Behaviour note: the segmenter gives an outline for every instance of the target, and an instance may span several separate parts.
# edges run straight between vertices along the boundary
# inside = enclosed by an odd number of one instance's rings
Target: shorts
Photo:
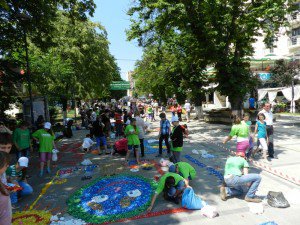
[[[245,153],[246,151],[249,147],[249,140],[244,140],[246,141],[237,142],[236,148],[237,152],[241,152]]]
[[[139,147],[139,145],[128,145],[128,150],[137,150]]]
[[[104,146],[108,145],[107,144],[106,141],[106,137],[104,136],[100,137],[96,137],[96,141],[97,145],[95,146],[99,147],[102,142],[103,147]]]
[[[52,156],[52,153],[48,152],[40,152],[40,162],[45,162],[51,160]]]

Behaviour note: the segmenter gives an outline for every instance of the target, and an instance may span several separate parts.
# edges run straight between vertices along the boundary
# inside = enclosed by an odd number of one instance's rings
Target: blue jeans
[[[168,196],[170,197],[174,197],[174,194],[175,196],[177,190],[181,191],[182,190],[184,189],[185,183],[182,179],[181,182],[180,180],[176,186],[172,186],[168,191]]]
[[[229,178],[225,178],[224,180],[227,185],[226,190],[227,195],[230,196],[236,196],[241,195],[246,192],[246,197],[251,198],[255,197],[255,193],[261,181],[261,176],[258,174],[249,174],[240,176],[233,175]],[[248,183],[251,183],[250,187],[247,186]]]
[[[21,197],[25,196],[30,195],[33,193],[33,190],[31,186],[27,183],[22,181],[18,181],[19,187],[20,185],[23,189],[21,191],[17,192],[12,192],[10,193],[11,203],[14,204],[18,202],[18,196]],[[9,184],[9,186],[14,186],[13,184]]]

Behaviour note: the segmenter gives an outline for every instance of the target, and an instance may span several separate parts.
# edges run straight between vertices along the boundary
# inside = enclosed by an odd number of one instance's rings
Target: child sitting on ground
[[[86,136],[83,141],[82,147],[84,152],[88,152],[95,143],[90,137],[92,136],[90,134],[86,134]]]

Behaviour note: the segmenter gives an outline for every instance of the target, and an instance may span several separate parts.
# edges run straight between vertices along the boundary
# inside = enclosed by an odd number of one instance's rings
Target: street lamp
[[[25,48],[25,52],[26,68],[26,76],[28,84],[28,88],[30,104],[30,109],[31,121],[32,127],[34,124],[34,120],[33,103],[32,94],[31,79],[29,62],[28,49],[27,35],[26,28],[24,24],[26,22],[30,21],[31,17],[28,15],[24,13],[20,13],[15,16],[23,23],[22,29],[23,27],[23,36]]]

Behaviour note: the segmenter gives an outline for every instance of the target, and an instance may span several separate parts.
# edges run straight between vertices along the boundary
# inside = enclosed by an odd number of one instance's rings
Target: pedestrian
[[[24,122],[21,122],[20,127],[15,129],[13,133],[13,142],[16,148],[16,155],[17,161],[20,157],[24,156],[28,158],[29,158],[29,154],[30,150],[32,153],[31,141],[30,132],[28,128],[29,125],[28,124],[26,121],[22,121]]]
[[[130,125],[127,125],[125,130],[124,132],[127,138],[128,142],[128,150],[125,158],[125,162],[128,163],[128,159],[130,154],[130,151],[132,151],[135,153],[138,164],[140,164],[140,162],[138,150],[140,143],[139,136],[138,138],[139,130],[139,129],[136,124],[136,119],[132,117]]]
[[[5,152],[9,154],[11,150],[13,143],[12,139],[12,135],[9,133],[0,133],[0,152]],[[6,173],[2,173],[1,178],[1,182],[6,185],[7,185],[7,182]]]
[[[170,172],[168,172],[161,176],[160,178],[155,192],[152,198],[151,203],[147,210],[149,212],[151,211],[153,207],[158,195],[162,192],[163,192],[165,200],[175,202],[173,203],[179,204],[179,200],[185,187],[188,185],[183,177],[178,174]]]
[[[265,120],[265,116],[263,113],[259,113],[257,117],[258,121],[256,122],[255,129],[253,136],[257,133],[257,137],[259,141],[259,145],[257,149],[254,151],[252,155],[254,156],[256,152],[260,149],[262,149],[263,153],[264,164],[265,163],[269,163],[268,158],[267,160],[268,144],[269,140],[268,140],[266,124]]]
[[[225,144],[235,136],[237,137],[236,140],[237,142],[236,147],[236,151],[238,152],[242,152],[245,154],[247,149],[249,148],[249,128],[247,124],[241,122],[241,118],[236,115],[234,115],[233,118],[233,123],[234,123],[231,129],[230,133],[223,142],[223,144]]]
[[[277,158],[274,154],[274,143],[273,136],[274,132],[273,123],[273,114],[271,111],[271,104],[269,103],[264,103],[263,110],[262,110],[257,114],[259,114],[263,113],[265,117],[266,126],[268,141],[268,157],[273,158]]]
[[[171,108],[172,116],[173,118],[176,114],[177,110],[176,105],[172,105]]]
[[[158,116],[159,109],[159,105],[157,101],[158,100],[154,100],[153,107],[155,110],[155,116]]]
[[[111,127],[110,116],[109,117],[110,113],[109,109],[105,109],[103,113],[101,115],[101,120],[105,126],[104,129],[105,134],[107,138],[110,138]]]
[[[102,155],[103,153],[101,149],[101,143],[104,148],[106,154],[108,153],[106,137],[104,132],[104,128],[105,126],[102,122],[100,116],[97,116],[96,118],[96,122],[95,120],[92,125],[93,129],[93,133],[96,139],[96,144],[98,152],[98,155]]]
[[[246,149],[246,158],[249,159],[251,157],[253,148],[254,147],[254,143],[253,138],[251,132],[251,126],[252,124],[250,120],[249,121],[250,117],[249,113],[244,113],[242,123],[246,124],[248,127],[249,133],[248,137],[249,141],[249,146],[247,151]]]
[[[179,124],[179,120],[177,116],[173,116],[171,121],[173,126],[170,137],[171,141],[171,148],[172,154],[171,158],[173,163],[176,163],[181,161],[181,153],[183,149],[183,137],[187,132],[187,131],[186,127],[182,126]]]
[[[81,127],[86,127],[86,121],[85,123],[86,117],[86,112],[84,108],[82,107],[80,107],[80,111],[79,111],[81,118]]]
[[[51,165],[52,151],[53,149],[57,149],[54,141],[55,139],[54,133],[51,129],[51,124],[50,122],[46,122],[43,129],[40,129],[36,131],[32,134],[33,139],[34,139],[39,142],[40,165],[40,172],[39,176],[42,177],[44,173],[44,166],[46,162],[47,164],[47,173],[51,173]]]
[[[191,104],[187,101],[189,100],[185,100],[185,104],[184,107],[186,114],[187,123],[191,122],[190,121],[191,106]]]
[[[145,131],[146,127],[144,120],[140,117],[140,112],[138,111],[135,113],[136,125],[139,131],[138,135],[140,143],[141,157],[144,157],[145,156],[144,149],[144,140],[146,129]]]
[[[153,120],[153,109],[150,103],[147,108],[148,119],[152,122]]]
[[[115,121],[116,135],[118,137],[120,137],[122,135],[123,131],[122,115],[122,110],[118,109],[117,110],[115,113],[114,117]]]
[[[171,153],[170,149],[169,138],[171,131],[171,125],[169,121],[166,117],[166,115],[165,113],[161,113],[159,116],[161,119],[160,123],[159,136],[159,152],[157,156],[155,157],[161,157],[162,155],[162,143],[164,140],[167,150],[168,157],[172,156],[169,154]]]
[[[0,224],[3,225],[11,225],[12,223],[12,208],[11,204],[10,195],[9,193],[4,186],[4,182],[3,184],[1,179],[0,184]],[[9,154],[6,152],[0,151],[0,176],[2,177],[6,170],[9,165],[10,159]]]
[[[195,179],[196,175],[196,171],[194,167],[192,167],[189,163],[185,162],[179,162],[175,164],[171,163],[167,166],[169,166],[169,172],[177,173],[178,174],[188,181],[188,180],[192,180]]]
[[[227,200],[227,197],[234,196],[240,196],[246,193],[244,200],[248,202],[253,202],[257,203],[262,202],[255,194],[261,181],[261,175],[253,173],[249,174],[249,163],[245,160],[245,156],[244,152],[236,152],[236,156],[228,158],[225,165],[224,180],[226,187],[223,184],[220,188],[220,195],[222,200],[225,201]]]
[[[182,122],[182,107],[179,103],[177,106],[177,114],[180,122],[181,120]]]

